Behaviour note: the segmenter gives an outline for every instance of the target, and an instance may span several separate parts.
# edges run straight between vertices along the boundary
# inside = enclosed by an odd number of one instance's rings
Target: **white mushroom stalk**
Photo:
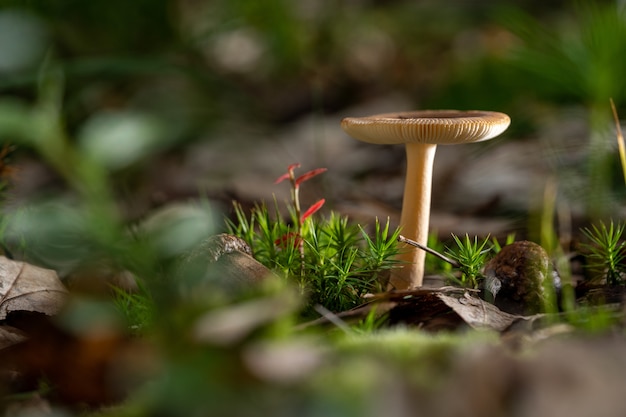
[[[458,144],[482,141],[494,138],[506,130],[510,123],[510,118],[504,113],[481,111],[428,110],[420,111],[382,114],[366,117],[349,117],[342,120],[341,125],[344,131],[354,138],[365,142],[379,144],[405,144],[407,157],[407,169],[401,217],[399,225],[404,236],[426,246],[428,237],[433,165],[437,144]],[[390,289],[408,289],[421,286],[423,282],[424,270],[425,252],[409,245],[404,244],[398,258],[402,266],[391,273],[389,284]]]

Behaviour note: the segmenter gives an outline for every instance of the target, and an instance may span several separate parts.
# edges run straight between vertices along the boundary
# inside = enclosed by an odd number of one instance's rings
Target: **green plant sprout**
[[[302,292],[309,296],[308,313],[312,313],[312,308],[318,304],[333,312],[346,310],[361,304],[363,294],[382,290],[382,284],[389,270],[398,264],[394,257],[398,253],[397,240],[400,230],[391,230],[388,219],[383,225],[377,218],[371,237],[362,226],[350,223],[347,218],[332,212],[328,217],[319,219],[313,215],[323,206],[324,200],[319,200],[301,214],[298,189],[301,183],[325,171],[325,169],[314,169],[297,178],[292,172],[299,164],[291,164],[286,175],[281,176],[276,182],[290,179],[292,186],[288,220],[281,215],[276,200],[272,210],[264,204],[256,204],[247,216],[239,202],[234,202],[235,221],[226,220],[229,232],[242,238],[249,244],[256,259],[285,278],[298,284]]]
[[[304,182],[326,171],[326,168],[319,168],[309,171],[298,177],[295,176],[294,169],[300,167],[299,163],[288,165],[287,172],[278,178],[274,183],[277,184],[288,179],[291,184],[291,204],[292,216],[296,229],[295,233],[291,232],[281,236],[277,242],[284,243],[289,241],[292,236],[295,240],[293,243],[298,247],[301,255],[302,273],[304,272],[304,242],[302,239],[302,234],[303,226],[307,218],[308,218],[320,209],[325,204],[325,199],[321,199],[312,205],[302,214],[299,195],[300,185]]]
[[[355,324],[350,327],[355,333],[360,334],[370,334],[379,329],[383,327],[385,323],[388,318],[388,314],[377,314],[377,308],[374,306],[362,320]]]
[[[456,250],[446,249],[446,254],[458,263],[458,268],[461,273],[460,281],[461,285],[471,288],[477,288],[479,280],[482,276],[481,270],[483,266],[492,247],[487,247],[489,240],[489,235],[479,243],[477,236],[472,240],[467,233],[463,240],[453,234],[451,234],[457,246]]]
[[[494,254],[496,254],[500,252],[502,248],[503,244],[502,246],[499,241],[496,237],[493,237],[491,243],[491,248]],[[511,244],[515,241],[515,232],[514,232],[507,234],[504,246]]]
[[[587,258],[589,261],[588,267],[592,268],[599,268],[606,272],[606,282],[610,285],[615,285],[623,283],[622,273],[624,272],[624,267],[622,264],[626,256],[625,251],[626,242],[622,238],[626,225],[620,222],[615,225],[612,220],[608,227],[601,221],[599,227],[592,225],[592,229],[586,228],[581,229],[582,233],[592,242],[588,244],[582,246],[590,252]]]
[[[114,286],[110,286],[113,293],[113,302],[116,308],[123,316],[129,329],[134,333],[139,335],[148,327],[153,323],[154,311],[158,308],[154,305],[154,301],[145,285],[141,281],[137,281],[138,287],[137,292],[130,292],[124,289]]]

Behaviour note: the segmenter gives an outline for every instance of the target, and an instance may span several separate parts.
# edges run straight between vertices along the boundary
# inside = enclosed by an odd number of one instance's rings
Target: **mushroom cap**
[[[346,117],[341,122],[341,127],[348,134],[354,138],[365,142],[379,144],[422,143],[429,144],[457,144],[475,142],[491,139],[497,136],[506,130],[510,123],[510,117],[504,113],[487,111],[429,110],[404,112],[388,113],[364,117]]]

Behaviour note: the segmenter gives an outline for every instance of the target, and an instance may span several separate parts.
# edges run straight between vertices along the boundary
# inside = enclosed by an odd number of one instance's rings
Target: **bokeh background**
[[[132,392],[129,406],[100,415],[242,415],[277,415],[334,416],[483,415],[616,415],[625,395],[623,325],[600,338],[568,339],[543,349],[532,361],[526,354],[512,358],[500,351],[503,345],[547,336],[526,337],[526,327],[509,339],[463,341],[445,334],[434,338],[419,331],[378,333],[365,321],[364,330],[322,340],[293,330],[293,294],[286,288],[268,288],[258,299],[273,312],[269,316],[223,295],[218,284],[185,298],[178,278],[205,278],[205,263],[197,271],[179,267],[179,260],[209,235],[222,231],[235,199],[246,209],[262,201],[284,208],[290,192],[286,183],[273,184],[291,163],[301,163],[302,169],[329,168],[302,187],[302,206],[326,198],[321,216],[333,209],[368,228],[376,218],[398,222],[404,183],[404,150],[399,146],[376,146],[355,141],[340,130],[340,119],[391,111],[446,108],[491,110],[509,113],[513,123],[501,137],[479,144],[438,147],[435,165],[431,229],[443,241],[455,235],[531,238],[552,252],[560,242],[567,256],[580,226],[597,220],[623,219],[625,192],[610,98],[620,115],[626,115],[626,14],[624,1],[439,0],[0,0],[0,239],[6,255],[54,270],[73,287],[72,301],[55,328],[68,329],[51,356],[51,339],[34,339],[35,370],[43,356],[82,406],[86,389],[96,388],[94,403],[102,403],[101,381],[117,395]],[[243,318],[245,340],[197,342],[193,335],[205,313],[224,330],[224,314]],[[130,271],[149,289],[116,293],[115,308],[101,301],[111,279]],[[38,378],[28,397],[0,382],[0,390],[51,408],[42,399],[50,385]],[[605,329],[614,318],[603,310],[579,315],[591,330]],[[103,361],[116,364],[112,381],[99,380],[92,371]],[[111,345],[91,339],[102,328]],[[80,279],[107,287],[82,289]],[[112,309],[128,316],[122,322]]]
[[[73,144],[109,171],[125,216],[133,222],[159,207],[192,198],[210,198],[228,215],[233,198],[248,206],[257,201],[287,198],[288,189],[272,184],[290,163],[300,162],[304,169],[327,167],[330,172],[303,190],[305,203],[325,196],[328,209],[334,209],[369,224],[375,217],[397,219],[402,197],[404,158],[403,148],[359,144],[339,130],[340,118],[389,111],[435,108],[498,110],[510,114],[514,123],[502,137],[480,145],[440,148],[436,159],[432,228],[448,238],[450,233],[495,234],[517,231],[522,236],[529,230],[532,213],[544,204],[546,192],[553,195],[566,218],[606,217],[620,215],[624,189],[609,101],[612,97],[620,111],[626,98],[625,77],[626,26],[621,1],[576,2],[523,0],[490,2],[465,0],[434,1],[367,0],[168,0],[104,1],[52,0],[43,2],[2,0],[0,20],[0,100],[34,106],[41,100],[43,80],[52,72],[60,96],[63,124]],[[20,167],[13,180],[12,202],[64,190],[65,183],[29,147],[16,146],[9,159]]]

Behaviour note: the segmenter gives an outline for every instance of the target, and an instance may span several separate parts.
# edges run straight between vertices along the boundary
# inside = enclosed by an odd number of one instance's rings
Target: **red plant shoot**
[[[278,239],[275,244],[280,245],[284,245],[293,238],[294,243],[299,249],[302,261],[302,271],[304,271],[304,242],[302,238],[302,227],[307,218],[308,218],[321,209],[325,203],[325,199],[321,199],[310,206],[307,210],[302,213],[299,198],[299,189],[301,184],[328,170],[325,168],[319,168],[311,170],[298,177],[295,176],[294,170],[300,167],[299,163],[289,164],[286,173],[276,179],[275,184],[280,183],[285,180],[289,180],[291,184],[291,200],[293,205],[296,222],[296,232],[290,232]]]
[[[294,169],[300,167],[300,163],[293,163],[295,164],[290,164],[287,169],[287,173],[284,174],[275,181],[274,184],[277,184],[287,179],[289,179],[293,182],[295,182]]]
[[[295,180],[295,184],[298,188],[301,183],[306,181],[322,173],[327,171],[327,169],[325,168],[319,168],[307,172],[299,177]]]
[[[325,199],[320,199],[315,203],[308,208],[302,215],[300,218],[300,223],[304,223],[305,220],[316,212],[324,205],[325,201]]]

